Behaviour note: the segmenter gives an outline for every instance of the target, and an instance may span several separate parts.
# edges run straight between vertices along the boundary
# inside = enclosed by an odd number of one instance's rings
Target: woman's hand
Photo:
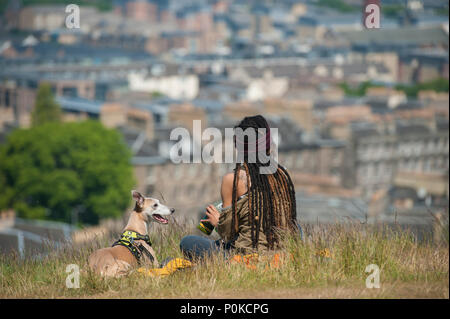
[[[209,219],[204,219],[200,221],[204,222],[203,221],[211,223],[214,227],[217,227],[219,221],[220,215],[219,211],[218,211],[214,205],[209,205],[206,209],[206,214],[208,218]]]

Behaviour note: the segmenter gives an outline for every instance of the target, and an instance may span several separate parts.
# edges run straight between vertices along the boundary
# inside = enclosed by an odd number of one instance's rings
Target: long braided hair
[[[243,151],[243,160],[237,162],[234,172],[232,199],[232,237],[234,237],[238,231],[238,219],[236,207],[237,199],[237,183],[240,170],[244,169],[247,177],[249,216],[249,222],[251,226],[251,238],[253,248],[258,248],[260,229],[262,229],[266,237],[268,243],[269,249],[274,249],[279,241],[279,232],[276,230],[298,230],[296,222],[296,205],[294,185],[286,169],[277,163],[275,172],[270,174],[261,174],[261,170],[266,164],[262,163],[260,158],[257,155],[256,160],[249,160],[249,155],[254,149],[258,150],[262,143],[265,143],[266,156],[271,154],[271,142],[270,129],[268,124],[264,117],[257,115],[258,116],[246,117],[234,128],[241,128],[243,131],[255,129],[257,137],[259,129],[265,129],[267,134],[252,144],[247,142],[248,138],[244,141],[235,137],[235,145],[239,151],[239,145]]]

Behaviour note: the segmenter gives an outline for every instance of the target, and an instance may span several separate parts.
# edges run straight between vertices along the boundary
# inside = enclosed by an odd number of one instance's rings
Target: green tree
[[[104,128],[101,123],[93,121],[75,123],[48,123],[27,129],[17,129],[9,135],[6,144],[0,147],[0,209],[14,208],[20,217],[27,218],[47,219],[70,222],[75,207],[81,212],[77,219],[82,223],[95,224],[103,217],[120,217],[130,202],[130,191],[134,183],[133,172],[130,163],[131,154],[118,131]]]
[[[391,18],[393,18],[397,17],[402,13],[406,11],[406,7],[400,4],[387,5],[383,4],[382,7],[382,11],[385,16]]]
[[[150,93],[152,99],[155,99],[160,98],[164,96],[164,94],[158,91],[152,91],[151,94]]]
[[[50,84],[46,83],[41,83],[38,89],[36,98],[35,107],[32,113],[32,122],[33,126],[40,125],[49,122],[59,122],[61,119],[61,109],[59,105],[55,100],[52,92]]]
[[[417,83],[410,85],[396,85],[396,89],[404,91],[407,96],[416,98],[419,92],[423,90],[429,90],[439,92],[449,92],[449,80],[445,78],[438,78],[421,83]]]
[[[397,90],[402,91],[409,97],[413,98],[417,98],[419,92],[423,90],[428,90],[438,92],[449,92],[449,80],[445,78],[441,77],[424,82],[411,84],[407,85],[403,84],[398,84],[393,87]],[[366,81],[361,83],[355,87],[350,86],[347,82],[341,82],[339,85],[347,96],[352,96],[361,97],[366,95],[368,89],[372,87],[381,87],[382,85],[373,83],[369,81]]]
[[[338,11],[347,13],[348,12],[353,12],[357,10],[356,8],[351,5],[347,4],[345,1],[341,0],[318,0],[315,4],[321,7],[327,7]]]
[[[348,83],[344,82],[340,83],[339,85],[343,90],[345,94],[345,95],[350,96],[361,97],[366,95],[367,90],[371,87],[380,87],[380,85],[376,84],[373,83],[369,81],[366,81],[359,84],[359,85],[355,87],[351,87]]]

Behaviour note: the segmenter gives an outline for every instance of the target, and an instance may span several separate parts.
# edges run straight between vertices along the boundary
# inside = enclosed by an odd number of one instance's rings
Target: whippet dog
[[[162,224],[168,224],[168,220],[166,217],[174,213],[174,209],[161,204],[157,199],[145,197],[137,191],[131,190],[132,196],[136,202],[134,209],[131,213],[129,220],[123,231],[121,238],[114,243],[112,247],[100,249],[92,253],[89,258],[89,266],[92,271],[106,277],[119,277],[127,274],[135,267],[139,264],[153,264],[154,267],[158,267],[159,265],[150,241],[148,237],[148,222],[156,222]]]

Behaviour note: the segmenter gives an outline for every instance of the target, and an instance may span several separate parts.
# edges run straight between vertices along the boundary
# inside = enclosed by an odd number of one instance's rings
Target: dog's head
[[[153,198],[145,197],[140,193],[134,190],[131,191],[133,198],[136,202],[134,210],[139,213],[143,214],[146,221],[155,221],[162,224],[167,224],[168,222],[167,216],[171,215],[175,212],[175,208],[170,208],[160,203],[159,200]]]

